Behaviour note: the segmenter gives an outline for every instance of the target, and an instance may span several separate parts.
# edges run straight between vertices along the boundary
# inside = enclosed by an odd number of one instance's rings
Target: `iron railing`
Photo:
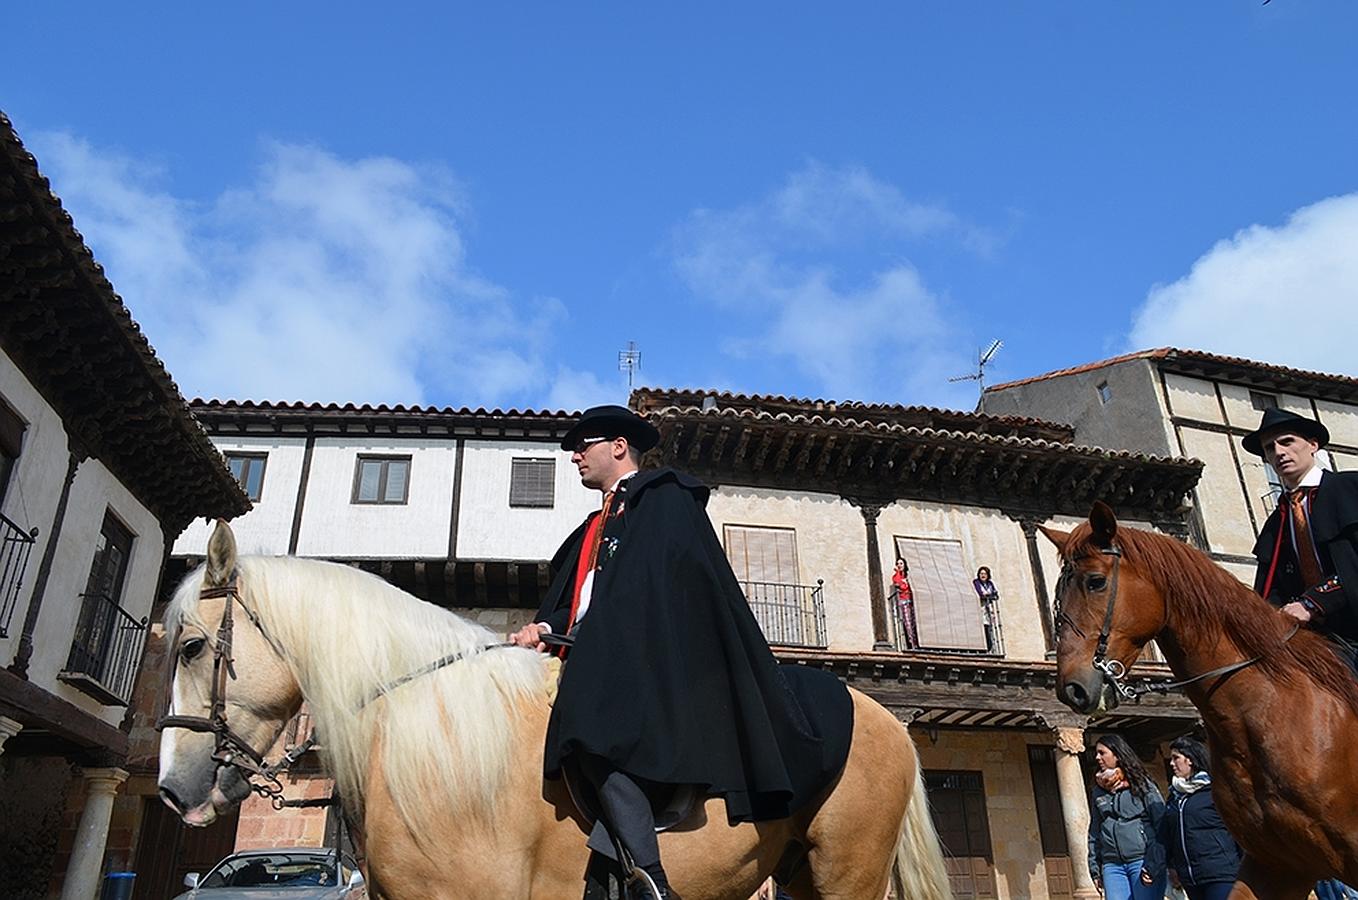
[[[958,648],[933,648],[919,645],[917,618],[913,621],[916,640],[912,643],[908,641],[903,616],[908,615],[914,617],[917,600],[903,606],[898,601],[899,593],[897,588],[893,587],[888,598],[888,617],[891,621],[893,646],[896,650],[922,653],[1004,657],[1004,645],[998,595],[982,606],[981,611],[983,627],[986,631],[988,647],[982,649]],[[987,622],[990,628],[985,628]]]
[[[16,609],[30,555],[39,532],[36,527],[27,532],[6,516],[0,513],[0,638],[9,637],[9,627]]]
[[[58,676],[96,698],[106,705],[125,705],[130,701],[147,632],[147,618],[137,620],[111,598],[102,594],[87,594],[82,596],[82,606],[66,667]]]
[[[812,585],[743,581],[739,582],[768,643],[774,644],[816,648],[827,647],[826,625],[823,595],[823,579]]]

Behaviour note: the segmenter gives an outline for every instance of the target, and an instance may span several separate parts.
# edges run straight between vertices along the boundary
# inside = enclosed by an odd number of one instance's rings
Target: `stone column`
[[[1089,815],[1087,796],[1080,757],[1085,748],[1083,727],[1060,726],[1053,729],[1056,735],[1055,766],[1069,853],[1071,858],[1073,888],[1075,900],[1096,900],[1101,896],[1088,869],[1087,850]]]
[[[7,740],[17,734],[23,728],[22,723],[8,717],[0,716],[0,753],[3,753],[3,747]]]
[[[98,895],[103,861],[115,796],[119,786],[128,778],[129,772],[120,768],[91,768],[81,771],[86,784],[86,797],[70,859],[63,883],[61,900],[93,900]]]

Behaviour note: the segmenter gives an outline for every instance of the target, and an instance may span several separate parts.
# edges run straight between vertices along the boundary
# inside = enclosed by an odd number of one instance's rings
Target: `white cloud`
[[[612,383],[600,379],[595,373],[562,368],[557,373],[546,400],[546,409],[571,411],[581,410],[598,405],[610,404],[625,405],[628,399],[628,389],[622,377],[616,377]]]
[[[930,236],[950,237],[982,251],[992,240],[982,231],[970,228],[944,208],[910,202],[899,190],[859,168],[831,169],[813,164],[793,174],[781,188],[757,202],[726,211],[696,210],[676,233],[676,265],[681,276],[696,296],[719,307],[725,350],[743,360],[772,360],[794,367],[824,395],[837,398],[971,406],[975,389],[949,385],[946,377],[966,372],[970,364],[945,310],[947,300],[929,289],[914,265],[900,255],[903,241]]]
[[[504,288],[477,275],[467,264],[462,234],[465,210],[456,186],[446,172],[387,158],[343,160],[319,148],[277,143],[266,145],[252,183],[198,205],[178,198],[158,186],[162,174],[132,159],[104,152],[66,133],[46,133],[31,140],[41,164],[114,283],[187,395],[350,402],[443,402],[496,405],[548,388],[542,340],[565,313],[556,300],[518,301]]]
[[[1280,227],[1253,225],[1217,244],[1195,262],[1187,275],[1171,284],[1154,286],[1135,318],[1130,340],[1134,348],[1168,345],[1204,350],[1343,375],[1356,372],[1350,335],[1358,328],[1358,193],[1326,199],[1298,210]]]

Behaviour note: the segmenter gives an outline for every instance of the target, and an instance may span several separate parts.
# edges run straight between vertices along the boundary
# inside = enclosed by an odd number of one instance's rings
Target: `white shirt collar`
[[[1320,485],[1324,470],[1317,464],[1311,467],[1292,491],[1302,488],[1316,487]]]
[[[638,474],[638,470],[632,470],[618,479],[614,484],[610,490],[610,492],[616,492],[623,481],[624,481]]]

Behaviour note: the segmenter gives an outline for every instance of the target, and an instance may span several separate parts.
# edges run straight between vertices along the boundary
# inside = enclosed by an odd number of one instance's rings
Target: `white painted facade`
[[[165,537],[157,518],[96,459],[85,459],[76,470],[33,638],[34,651],[28,666],[28,681],[116,727],[125,713],[123,706],[108,706],[56,678],[65,669],[105,513],[111,512],[134,536],[120,598],[121,606],[138,622],[149,616],[163,560]],[[59,501],[70,455],[68,439],[59,416],[6,355],[0,352],[0,396],[27,422],[22,453],[16,462],[5,495],[3,513],[21,526],[40,529],[28,562],[21,591],[5,638],[0,639],[0,665],[8,665],[14,660]]]

